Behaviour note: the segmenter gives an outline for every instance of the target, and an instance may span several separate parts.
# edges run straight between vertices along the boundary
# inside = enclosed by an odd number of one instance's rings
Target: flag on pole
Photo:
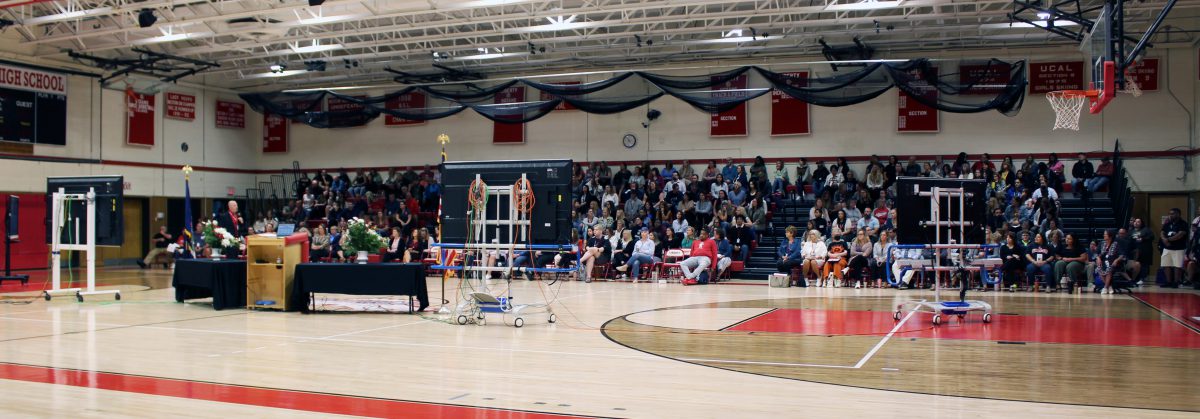
[[[184,219],[184,223],[182,236],[184,237],[185,241],[184,245],[187,251],[194,254],[195,250],[193,247],[193,233],[191,230],[194,224],[190,199],[190,187],[189,183],[190,173],[193,171],[189,164],[182,169],[185,176],[185,198]]]

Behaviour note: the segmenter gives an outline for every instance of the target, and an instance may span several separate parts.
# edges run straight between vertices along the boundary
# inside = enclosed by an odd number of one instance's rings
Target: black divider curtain
[[[873,63],[854,70],[821,77],[815,76],[799,77],[797,73],[775,72],[759,67],[743,67],[723,72],[688,76],[633,72],[623,73],[608,79],[585,83],[569,83],[521,79],[489,84],[466,83],[430,86],[410,87],[381,96],[359,97],[324,91],[301,93],[248,93],[240,95],[256,112],[277,114],[318,128],[332,128],[364,125],[383,114],[410,120],[434,120],[454,115],[468,108],[493,121],[501,123],[525,123],[542,117],[564,102],[586,113],[613,114],[643,106],[665,95],[674,97],[703,112],[716,113],[730,110],[746,102],[775,90],[817,106],[833,107],[853,105],[873,99],[895,87],[919,102],[943,111],[957,113],[975,113],[994,110],[1008,116],[1016,115],[1022,106],[1027,82],[1025,61],[1007,62],[995,60],[965,63],[919,59],[902,62]],[[540,92],[539,100],[497,104],[494,97],[519,83]],[[388,109],[386,103],[402,95],[417,93],[429,96],[424,108]],[[327,110],[321,105],[328,99],[339,102],[339,109]]]

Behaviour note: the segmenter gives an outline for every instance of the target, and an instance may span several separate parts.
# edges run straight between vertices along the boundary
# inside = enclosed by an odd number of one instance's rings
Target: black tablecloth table
[[[429,306],[425,267],[419,263],[334,264],[329,263],[305,263],[296,266],[290,306],[306,312],[310,310],[312,293],[329,293],[355,295],[409,295],[411,311],[411,297],[415,296],[420,303],[420,312]]]
[[[192,299],[213,297],[213,309],[218,310],[226,308],[244,308],[246,304],[246,285],[247,269],[246,262],[241,260],[178,259],[175,264],[172,284],[175,289],[175,298],[177,302]]]

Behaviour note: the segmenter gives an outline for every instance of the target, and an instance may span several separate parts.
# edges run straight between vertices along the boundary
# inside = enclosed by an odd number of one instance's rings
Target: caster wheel
[[[550,314],[548,321],[550,323],[556,323],[557,319],[557,316],[554,314]]]
[[[464,315],[460,315],[457,319],[457,323],[460,325],[465,325],[467,322],[468,318]]]
[[[940,315],[934,315],[932,319],[932,324],[936,326],[941,324],[941,320],[942,320]]]
[[[121,300],[121,296],[118,292],[116,295],[115,293],[115,299],[116,301],[120,301]]]
[[[519,318],[514,319],[513,326],[517,328],[523,327],[524,323],[523,319],[518,317]]]
[[[899,321],[902,317],[901,312],[899,311],[897,311],[893,313],[893,319],[897,321]]]
[[[991,322],[992,314],[990,313],[985,313],[983,317],[983,322],[985,323],[989,323]]]
[[[80,294],[76,294],[77,301],[82,303],[84,300],[83,296]]]
[[[50,294],[46,293],[44,293],[43,296],[46,301],[50,301],[52,297],[51,296]]]

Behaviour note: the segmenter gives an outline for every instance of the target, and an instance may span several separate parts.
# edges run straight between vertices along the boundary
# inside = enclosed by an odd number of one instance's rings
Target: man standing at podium
[[[240,238],[245,236],[248,227],[238,211],[238,206],[237,202],[233,200],[229,200],[227,204],[227,211],[219,212],[216,215],[218,226],[225,229],[236,237]]]

